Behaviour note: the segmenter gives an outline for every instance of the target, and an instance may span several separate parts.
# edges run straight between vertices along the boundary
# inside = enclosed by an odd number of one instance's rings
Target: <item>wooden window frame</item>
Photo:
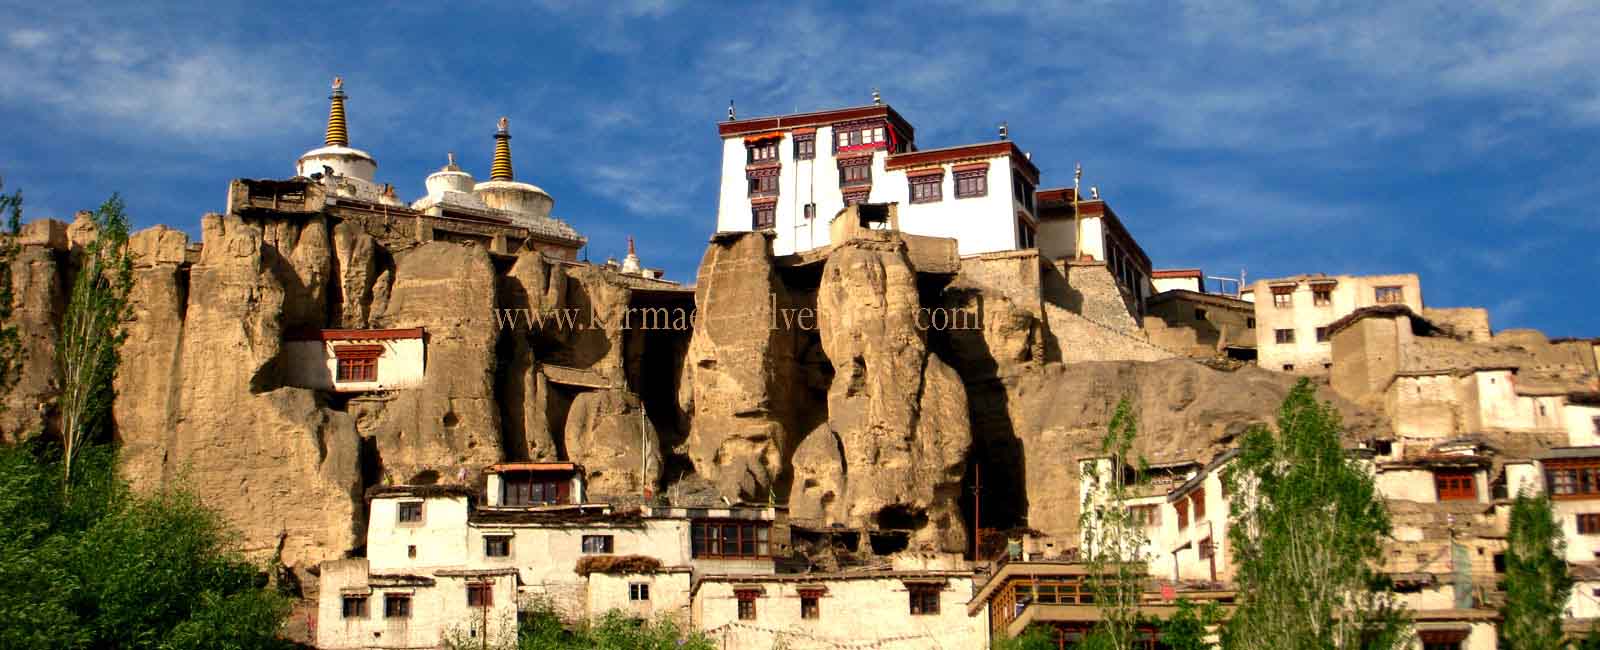
[[[1600,513],[1576,513],[1575,518],[1576,530],[1579,535],[1600,535]]]
[[[798,589],[800,603],[801,615],[801,619],[806,620],[816,620],[820,619],[820,601],[825,592],[819,589]]]
[[[751,197],[774,197],[780,194],[781,167],[774,165],[761,167],[747,170],[747,195]]]
[[[748,164],[762,164],[779,161],[778,144],[781,138],[768,138],[746,144]]]
[[[1126,507],[1131,520],[1147,528],[1159,526],[1160,520],[1160,511],[1159,504],[1135,504]]]
[[[488,608],[493,607],[493,584],[489,582],[470,582],[466,584],[467,602],[468,608]]]
[[[1323,288],[1313,287],[1312,291],[1313,295],[1313,305],[1321,307],[1332,305],[1331,295],[1332,293],[1332,288]]]
[[[871,190],[864,188],[857,190],[844,192],[843,195],[844,202],[846,206],[856,205],[867,202]]]
[[[809,221],[816,218],[816,203],[808,203],[803,206],[803,219]]]
[[[582,554],[610,554],[614,553],[614,536],[609,534],[586,534],[581,536],[580,549]],[[595,543],[599,550],[591,550],[591,542]]]
[[[1272,288],[1273,304],[1275,308],[1289,308],[1293,306],[1293,287],[1282,288]]]
[[[483,536],[484,548],[484,557],[489,558],[509,558],[511,554],[511,546],[512,536],[505,534],[496,534]],[[503,551],[498,553],[493,551],[497,548]]]
[[[651,602],[650,583],[640,582],[629,582],[629,602]]]
[[[811,160],[815,158],[815,133],[797,134],[793,136],[794,150],[794,158],[797,160]]]
[[[735,590],[735,596],[737,603],[737,620],[746,621],[753,621],[757,620],[758,612],[756,601],[762,593],[757,590]]]
[[[1316,327],[1315,333],[1316,341],[1320,343],[1325,342],[1329,342],[1330,338],[1328,332],[1330,327],[1325,326],[1321,327]]]
[[[370,617],[369,600],[369,595],[352,595],[342,595],[341,602],[341,617],[345,619],[350,619],[354,618],[365,619]],[[355,605],[355,613],[352,615],[352,604]]]
[[[1198,488],[1191,493],[1188,498],[1193,504],[1191,511],[1193,521],[1198,522],[1204,519],[1206,513],[1204,488]]]
[[[760,204],[752,205],[752,230],[767,230],[775,228],[775,203],[764,203]]]
[[[707,519],[691,521],[691,555],[697,559],[759,559],[771,557],[771,522],[762,521],[719,519]],[[730,553],[727,548],[729,540],[727,533],[730,527],[734,532],[732,539],[734,550]],[[747,540],[752,551],[745,551]],[[746,533],[751,537],[746,540]]]
[[[412,594],[386,593],[384,597],[384,619],[403,618],[409,619],[412,615]]]
[[[927,174],[908,177],[909,203],[916,204],[941,202],[943,198],[942,194],[943,176],[942,170],[939,174]]]
[[[987,181],[988,169],[981,169],[957,171],[952,174],[955,181],[954,195],[956,199],[987,197],[988,189]]]
[[[1377,304],[1402,304],[1405,302],[1403,286],[1380,286],[1374,288],[1374,302]]]
[[[336,383],[367,383],[377,381],[378,361],[384,351],[384,346],[376,344],[367,345],[343,345],[334,347],[334,354],[336,359],[335,378]]]
[[[839,182],[841,188],[861,186],[869,186],[873,183],[872,162],[871,157],[856,157],[838,160]]]
[[[940,614],[940,600],[943,589],[936,585],[915,585],[907,585],[909,613],[912,616],[936,616]]]
[[[1177,518],[1178,530],[1182,531],[1187,529],[1190,523],[1189,514],[1189,501],[1186,499],[1181,499],[1174,503],[1174,507],[1176,511]]]
[[[1586,458],[1582,459],[1556,459],[1543,461],[1546,483],[1546,491],[1553,500],[1575,500],[1600,499],[1600,458]]]
[[[1295,331],[1291,328],[1286,329],[1274,329],[1275,343],[1279,345],[1287,345],[1295,343]]]
[[[423,523],[425,518],[425,506],[423,501],[402,501],[397,503],[397,523],[402,524],[412,524],[419,525]],[[415,514],[414,517],[408,514],[414,510]]]
[[[1472,470],[1447,470],[1441,469],[1433,471],[1436,491],[1438,501],[1476,501],[1478,497],[1476,486],[1476,472]]]
[[[571,490],[571,477],[567,475],[542,472],[519,471],[501,473],[501,506],[510,507],[527,507],[570,504],[572,499]]]

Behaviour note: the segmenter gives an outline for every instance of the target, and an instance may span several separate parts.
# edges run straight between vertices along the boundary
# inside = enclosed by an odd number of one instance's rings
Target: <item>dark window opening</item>
[[[1578,459],[1566,460],[1549,460],[1544,463],[1547,491],[1554,499],[1580,499],[1600,497],[1600,459]]]
[[[1316,341],[1319,342],[1326,342],[1329,340],[1328,327],[1317,327],[1315,331]]]
[[[748,621],[756,620],[757,616],[757,610],[756,601],[760,594],[758,590],[741,590],[735,592],[738,605],[738,619]]]
[[[752,225],[754,230],[772,229],[775,224],[775,205],[772,204],[752,206]]]
[[[1331,306],[1331,289],[1313,289],[1313,302],[1315,306]]]
[[[942,201],[942,184],[943,178],[942,174],[919,176],[910,178],[910,203],[925,203]]]
[[[980,170],[963,171],[954,173],[956,184],[956,198],[969,198],[987,196],[987,169]]]
[[[342,614],[343,618],[368,618],[368,597],[363,595],[361,596],[344,596],[342,600]]]
[[[471,583],[467,585],[467,603],[469,607],[482,608],[492,607],[493,603],[492,583]]]
[[[584,535],[582,538],[582,552],[586,554],[609,554],[614,552],[614,539],[612,535]]]
[[[1196,308],[1194,311],[1194,319],[1198,321],[1202,321],[1206,320],[1207,316],[1207,310],[1200,308]]]
[[[1292,306],[1293,302],[1292,297],[1292,287],[1285,290],[1273,290],[1273,298],[1274,306],[1278,308],[1286,308]]]
[[[815,155],[815,134],[795,135],[794,138],[795,160],[805,160],[814,159]]]
[[[417,523],[422,521],[423,505],[421,501],[414,501],[412,502],[402,502],[398,504],[398,521],[401,523]]]
[[[411,596],[407,594],[385,594],[384,606],[385,618],[409,618],[411,615]]]
[[[1248,317],[1246,323],[1247,329],[1255,329],[1256,325],[1256,319],[1253,317]]]
[[[750,144],[747,148],[747,163],[759,163],[773,161],[777,160],[778,139],[773,138]]]
[[[1435,471],[1435,478],[1438,500],[1443,501],[1466,500],[1477,500],[1474,472],[1468,471]]]
[[[1581,513],[1576,515],[1577,533],[1584,535],[1593,535],[1600,534],[1600,513]]]
[[[871,183],[871,158],[860,158],[840,162],[839,171],[840,185],[845,186],[867,184]]]
[[[487,557],[509,557],[510,543],[511,538],[508,536],[488,536],[484,538],[484,555]]]
[[[769,534],[771,524],[764,522],[705,521],[691,523],[691,538],[693,558],[754,558],[770,556]]]
[[[563,504],[570,502],[570,476],[555,474],[548,472],[506,472],[501,474],[502,494],[501,506],[529,506]]]
[[[1275,342],[1279,344],[1291,344],[1295,342],[1294,329],[1276,329],[1274,332],[1275,338]]]
[[[1398,286],[1375,287],[1375,301],[1379,304],[1396,304],[1404,302],[1403,288]]]
[[[631,583],[629,586],[629,600],[633,602],[641,602],[650,600],[650,585],[647,583]]]
[[[938,615],[940,611],[940,587],[932,585],[912,585],[908,587],[909,601],[909,613],[914,616],[929,615]]]
[[[801,618],[808,620],[815,620],[820,618],[820,602],[821,592],[814,590],[800,590],[801,612]]]

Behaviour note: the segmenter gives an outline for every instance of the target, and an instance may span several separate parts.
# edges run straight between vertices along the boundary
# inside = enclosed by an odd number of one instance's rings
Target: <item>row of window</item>
[[[1404,302],[1403,286],[1383,286],[1374,288],[1374,301],[1378,304],[1400,304]],[[1284,308],[1293,306],[1293,286],[1273,287],[1273,303],[1275,307]],[[1332,291],[1331,287],[1326,288],[1314,286],[1312,290],[1313,298],[1313,305],[1321,307],[1332,305],[1331,295]]]
[[[609,554],[614,552],[614,537],[610,535],[582,535],[581,540],[582,554]],[[512,537],[506,534],[484,536],[484,557],[504,558],[510,556],[510,544]]]
[[[835,152],[846,150],[887,148],[890,134],[881,123],[869,124],[835,126]],[[747,164],[761,164],[779,160],[779,143],[782,138],[774,136],[747,143]],[[815,133],[795,133],[792,138],[794,159],[799,160],[813,160],[816,152]],[[898,152],[905,150],[904,145],[897,145],[893,148]]]
[[[907,585],[909,614],[915,616],[939,615],[940,611],[940,587],[936,585]],[[740,589],[735,591],[738,619],[742,621],[758,621],[758,609],[757,602],[761,595],[761,590],[752,590]],[[800,613],[802,619],[815,620],[820,618],[820,603],[824,590],[800,589],[799,593],[800,597]]]
[[[1275,342],[1278,344],[1293,344],[1295,341],[1295,330],[1291,329],[1274,329]],[[1329,341],[1329,327],[1324,326],[1315,328],[1315,337],[1317,342],[1321,343]],[[1253,328],[1254,324],[1254,319],[1250,319],[1249,326]]]
[[[926,203],[942,201],[943,175],[916,176],[909,179],[911,203]],[[987,196],[987,170],[956,172],[956,199]],[[752,197],[769,197],[778,195],[778,170],[774,168],[748,171],[748,195]],[[870,158],[842,162],[839,169],[841,189],[871,184],[871,171]],[[775,201],[752,205],[752,228],[756,230],[775,228]],[[848,206],[867,201],[868,189],[843,192],[844,204]],[[1019,245],[1023,248],[1032,248],[1034,235],[1030,227],[1026,235],[1018,235],[1024,242]],[[815,219],[815,204],[808,203],[804,207],[804,219]],[[1032,194],[1030,189],[1025,202],[1031,211]]]
[[[406,619],[412,616],[412,594],[394,593],[384,594],[383,617],[387,619]],[[348,619],[363,619],[369,617],[369,597],[364,594],[350,594],[342,597],[342,617]],[[493,592],[491,583],[475,582],[466,585],[466,599],[469,607],[486,608],[493,606]]]
[[[691,526],[691,538],[692,558],[764,558],[770,556],[770,524],[762,522],[693,522]]]

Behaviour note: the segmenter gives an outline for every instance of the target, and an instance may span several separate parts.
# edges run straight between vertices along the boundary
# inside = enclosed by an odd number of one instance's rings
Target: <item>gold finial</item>
[[[346,96],[342,88],[342,77],[336,76],[332,84],[332,91],[329,97],[330,101],[330,111],[325,136],[325,146],[349,146],[349,141],[346,122],[344,102]]]
[[[501,117],[498,122],[498,130],[495,136],[496,140],[493,159],[490,180],[510,181],[514,179],[509,142],[511,138],[509,131],[509,121],[507,117]]]
[[[634,238],[630,235],[627,239],[628,245],[628,255],[636,255]]]

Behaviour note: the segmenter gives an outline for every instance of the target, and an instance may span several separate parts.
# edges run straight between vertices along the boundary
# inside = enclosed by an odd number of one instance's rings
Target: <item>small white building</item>
[[[1240,296],[1255,303],[1257,334],[1258,365],[1268,369],[1307,375],[1327,375],[1333,363],[1329,325],[1362,307],[1403,305],[1420,314],[1424,310],[1419,278],[1414,274],[1359,276],[1342,275],[1332,276],[1318,274],[1276,279],[1258,280]]]
[[[855,573],[703,576],[694,588],[693,607],[696,627],[724,648],[752,648],[831,649],[843,646],[893,649],[980,648],[988,646],[987,614],[969,615],[968,604],[974,591],[971,571],[877,571]]]
[[[1033,200],[1040,173],[1024,153],[1008,140],[918,151],[912,126],[887,104],[797,114],[727,121],[718,125],[724,151],[717,227],[719,231],[773,230],[774,253],[781,256],[831,245],[829,223],[844,207],[861,203],[899,203],[899,228],[908,234],[954,238],[962,255],[1033,247],[1038,221]]]
[[[426,368],[426,334],[422,327],[396,329],[324,329],[291,333],[284,345],[286,385],[337,392],[359,392],[411,388],[422,382]]]

